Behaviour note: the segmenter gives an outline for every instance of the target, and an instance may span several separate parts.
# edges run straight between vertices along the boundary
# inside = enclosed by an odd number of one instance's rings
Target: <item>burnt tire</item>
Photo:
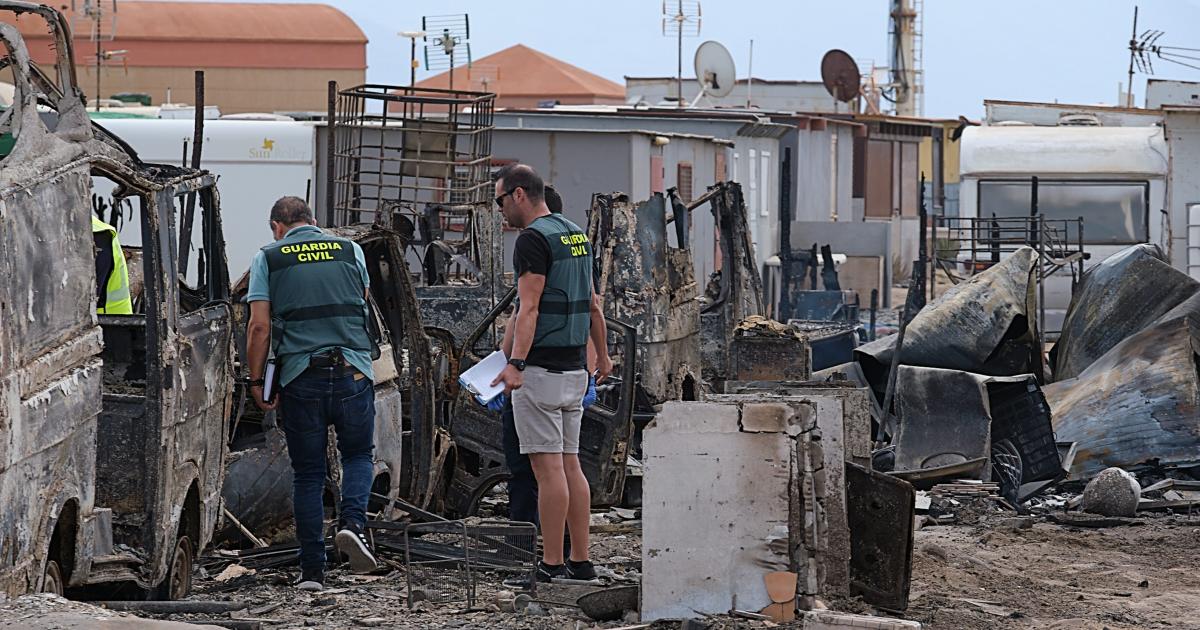
[[[65,584],[65,578],[61,567],[56,560],[51,559],[47,561],[44,573],[42,585],[40,593],[51,593],[61,596],[64,594]]]
[[[165,600],[178,600],[186,598],[190,593],[192,586],[192,578],[195,565],[195,551],[189,536],[179,536],[172,554],[167,574],[163,582],[158,589],[158,598]]]

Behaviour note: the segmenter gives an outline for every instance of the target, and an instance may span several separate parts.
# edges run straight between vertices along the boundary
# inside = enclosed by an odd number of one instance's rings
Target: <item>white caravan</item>
[[[268,224],[268,213],[275,200],[286,195],[311,198],[316,196],[315,165],[316,124],[310,122],[231,120],[206,120],[204,126],[201,167],[217,175],[220,183],[223,225],[230,278],[235,281],[247,270],[253,254],[272,239]],[[138,119],[105,119],[97,122],[129,143],[143,161],[179,165],[189,160],[194,128],[193,120]],[[126,233],[138,229],[134,222],[121,227],[121,241],[133,245],[140,243],[140,235]]]
[[[1092,126],[1036,126],[1019,123],[1003,123],[989,126],[968,127],[962,135],[960,163],[960,212],[963,217],[1022,217],[1030,215],[1031,177],[1038,176],[1038,213],[1049,219],[1083,219],[1083,247],[1090,256],[1086,268],[1130,245],[1140,243],[1156,243],[1168,253],[1170,233],[1166,191],[1169,169],[1168,148],[1161,126],[1114,127]],[[1060,330],[1071,295],[1071,275],[1066,269],[1046,280],[1045,325],[1048,333]]]

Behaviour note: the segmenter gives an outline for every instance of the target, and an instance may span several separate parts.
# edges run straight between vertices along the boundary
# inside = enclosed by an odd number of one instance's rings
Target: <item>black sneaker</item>
[[[324,590],[324,573],[322,568],[308,568],[302,570],[301,576],[296,583],[298,589],[311,592],[319,592]]]
[[[335,538],[335,544],[338,550],[347,556],[352,570],[357,573],[368,573],[378,569],[378,562],[369,547],[362,526],[354,523],[343,523],[337,532]]]
[[[539,560],[536,567],[535,576],[538,583],[548,583],[557,578],[563,578],[567,577],[567,571],[565,565],[549,565]],[[502,583],[505,587],[517,590],[528,590],[532,587],[528,573],[512,577],[505,579]]]
[[[559,578],[568,577],[567,570],[565,565],[549,565],[542,561],[539,561],[535,572],[537,581],[541,583],[549,583],[555,578]]]
[[[565,564],[566,573],[566,577],[573,580],[589,581],[597,579],[597,574],[591,560],[577,562],[568,559]]]

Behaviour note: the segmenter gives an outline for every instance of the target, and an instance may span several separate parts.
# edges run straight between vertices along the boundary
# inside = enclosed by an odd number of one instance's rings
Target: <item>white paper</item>
[[[480,404],[486,405],[490,400],[504,391],[504,382],[499,383],[495,386],[490,385],[507,365],[507,358],[502,351],[498,350],[492,353],[460,375],[459,381],[462,386],[475,395]]]

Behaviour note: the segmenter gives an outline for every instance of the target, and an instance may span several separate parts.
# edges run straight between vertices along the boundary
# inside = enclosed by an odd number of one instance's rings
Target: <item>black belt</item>
[[[350,365],[343,356],[338,348],[333,351],[311,355],[309,359],[309,367],[322,368],[326,368],[345,367]]]

